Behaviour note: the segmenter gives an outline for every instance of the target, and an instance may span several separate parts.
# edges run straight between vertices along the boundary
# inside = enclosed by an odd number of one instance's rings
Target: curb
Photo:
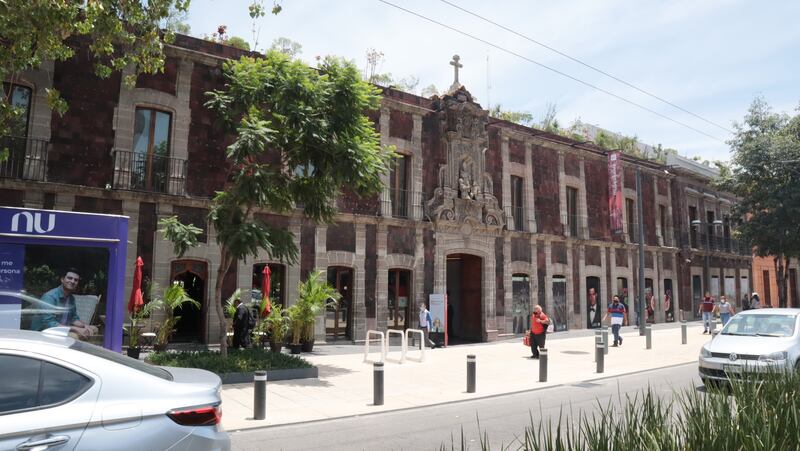
[[[295,379],[318,378],[318,367],[300,368],[273,370],[267,370],[267,380],[272,381],[291,380]],[[221,380],[223,385],[249,383],[253,381],[254,372],[236,372],[234,373],[217,373]]]

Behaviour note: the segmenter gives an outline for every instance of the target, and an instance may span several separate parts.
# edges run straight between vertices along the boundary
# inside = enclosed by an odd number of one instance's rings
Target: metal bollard
[[[687,344],[687,325],[685,321],[681,321],[681,327],[682,343],[683,345]]]
[[[602,341],[604,345],[604,354],[607,355],[608,353],[608,333],[609,335],[608,327],[605,327],[602,331]]]
[[[602,331],[596,330],[595,333],[595,345],[603,343],[602,342]],[[596,360],[596,355],[595,357],[595,362]]]
[[[475,355],[467,355],[467,393],[476,393],[476,359]]]
[[[596,360],[596,367],[597,373],[604,373],[604,347],[603,343],[597,343],[596,346],[595,358]]]
[[[260,370],[255,372],[254,377],[254,420],[264,420],[266,416],[266,391],[267,371]]]
[[[373,378],[373,389],[374,405],[378,406],[384,404],[384,362],[375,362],[373,366],[374,367]]]
[[[716,327],[717,321],[714,319],[712,319],[710,323],[710,333],[713,334],[716,329]]]
[[[540,354],[539,361],[539,382],[547,382],[548,372],[548,354],[547,349],[543,348],[539,350]]]
[[[651,326],[646,326],[645,330],[646,340],[646,349],[649,349],[648,350],[652,349],[652,330]]]

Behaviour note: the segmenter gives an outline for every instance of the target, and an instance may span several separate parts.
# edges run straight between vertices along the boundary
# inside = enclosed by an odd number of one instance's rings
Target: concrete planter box
[[[302,368],[274,370],[267,371],[267,381],[273,381],[310,378],[318,378],[318,367]],[[218,374],[222,380],[222,384],[230,384],[253,383],[254,372],[238,372],[236,373],[226,373]]]

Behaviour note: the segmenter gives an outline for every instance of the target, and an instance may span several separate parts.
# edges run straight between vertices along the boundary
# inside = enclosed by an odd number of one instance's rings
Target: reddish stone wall
[[[537,211],[537,220],[540,232],[559,235],[563,234],[563,228],[560,222],[559,191],[558,154],[550,149],[539,146],[534,146],[532,156],[534,174],[533,181],[535,193],[535,200]]]
[[[525,164],[525,146],[524,142],[518,140],[510,139],[509,142],[509,161],[516,163]]]
[[[586,265],[595,266],[601,266],[602,264],[601,250],[600,247],[594,246],[585,246],[585,255]]]
[[[492,179],[494,196],[500,201],[502,200],[502,155],[500,143],[499,129],[493,128],[488,130],[488,149],[485,153],[485,171],[490,174]]]
[[[504,276],[504,239],[501,237],[495,237],[495,273],[496,279],[495,283],[496,291],[496,308],[497,316],[504,316]],[[497,324],[497,329],[504,329],[506,325],[502,324]]]
[[[413,114],[397,110],[391,110],[390,115],[389,135],[392,137],[404,139],[409,141],[412,139],[413,121],[412,115]]]
[[[610,217],[608,199],[608,170],[606,162],[602,160],[586,159],[584,163],[584,168],[586,191],[587,211],[588,215],[589,235],[590,239],[599,239],[606,240],[610,239]]]
[[[628,254],[626,249],[622,248],[615,248],[615,263],[617,267],[628,267]]]
[[[366,224],[365,229],[366,234],[365,241],[365,296],[366,318],[376,318],[376,299],[377,263],[377,227],[372,224]]]
[[[0,206],[19,207],[24,207],[24,191],[20,190],[6,189],[0,189]]]
[[[191,121],[189,131],[187,193],[194,196],[208,197],[223,189],[228,171],[228,164],[225,155],[225,149],[233,140],[232,136],[226,133],[215,114],[204,106],[206,99],[205,93],[212,90],[223,88],[224,82],[221,69],[196,63],[193,68],[190,95]]]
[[[156,204],[147,202],[139,202],[139,215],[137,231],[137,255],[142,258],[144,265],[142,269],[143,280],[149,280],[152,278],[154,241],[157,227]],[[133,260],[137,256],[128,256],[128,260]]]
[[[410,227],[403,227],[389,226],[387,229],[387,254],[399,254],[414,255],[416,244],[415,229]]]
[[[580,161],[578,157],[569,153],[565,153],[564,164],[565,174],[569,176],[580,177]]]
[[[642,195],[643,215],[645,231],[646,245],[658,246],[658,242],[656,230],[656,221],[657,209],[656,198],[654,190],[654,181],[652,175],[643,173],[641,174],[642,184]]]
[[[172,95],[176,95],[176,91],[178,68],[179,64],[177,58],[167,58],[164,65],[163,72],[154,74],[140,74],[136,83],[136,87],[157,90]]]
[[[340,251],[355,252],[355,225],[351,223],[336,223],[334,224],[330,224],[327,228],[326,239],[327,251]]]
[[[380,200],[378,194],[362,197],[347,187],[343,187],[340,194],[336,200],[338,210],[343,213],[347,213],[374,216],[380,214]]]
[[[52,131],[48,156],[48,181],[95,187],[102,187],[113,182],[113,164],[111,155],[114,145],[114,132],[113,127],[114,111],[118,103],[121,78],[120,73],[116,72],[106,79],[101,79],[94,75],[91,60],[86,49],[76,49],[74,57],[69,60],[54,63],[53,87],[61,93],[61,97],[68,103],[69,109],[62,117],[53,112],[51,124]]]
[[[518,261],[531,262],[531,248],[530,241],[526,238],[511,238],[511,261]]]
[[[261,221],[265,224],[273,228],[278,229],[283,229],[285,230],[289,228],[289,217],[281,215],[264,213],[255,213],[255,218]]]
[[[657,193],[660,195],[666,196],[668,195],[669,187],[668,180],[662,177],[658,177],[660,178],[657,178]]]
[[[551,263],[556,264],[567,264],[567,251],[566,244],[562,242],[551,242]]]
[[[645,253],[645,268],[649,269],[653,269],[654,267],[654,262],[653,253],[648,251],[646,252]]]
[[[301,280],[304,280],[308,277],[309,273],[315,269],[316,261],[316,227],[312,220],[304,219],[301,226],[300,249],[300,258]]]
[[[633,168],[623,167],[624,181],[624,187],[631,189],[636,189],[636,180],[635,171]]]
[[[121,200],[80,196],[75,196],[75,201],[73,211],[106,214],[122,215],[123,213]]]
[[[429,294],[433,293],[434,270],[435,256],[435,241],[434,232],[427,228],[423,233],[424,263],[424,299],[427,299]]]
[[[422,134],[421,138],[423,162],[422,168],[423,180],[423,190],[426,195],[426,201],[431,198],[434,191],[438,184],[438,178],[439,168],[446,163],[446,153],[443,147],[439,130],[439,116],[430,114],[423,117]]]

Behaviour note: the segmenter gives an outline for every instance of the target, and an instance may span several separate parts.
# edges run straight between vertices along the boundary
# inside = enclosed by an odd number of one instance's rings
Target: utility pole
[[[643,314],[645,311],[645,290],[644,283],[645,279],[644,274],[644,258],[645,252],[642,198],[641,171],[638,165],[636,171],[637,212],[638,228],[639,237],[638,242],[639,260],[638,269],[638,302],[637,302],[639,325],[639,330],[640,336],[645,336],[645,318]]]

